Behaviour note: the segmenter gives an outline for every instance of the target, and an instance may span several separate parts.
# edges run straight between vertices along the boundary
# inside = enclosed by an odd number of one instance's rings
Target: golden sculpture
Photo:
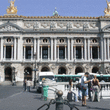
[[[106,0],[107,4],[107,8],[105,8],[105,12],[104,10],[105,15],[110,15],[110,2],[109,2]]]
[[[17,14],[17,10],[18,12],[17,7],[14,6],[15,0],[14,1],[10,1],[10,7],[8,7],[7,11],[6,9],[7,13],[8,14]]]

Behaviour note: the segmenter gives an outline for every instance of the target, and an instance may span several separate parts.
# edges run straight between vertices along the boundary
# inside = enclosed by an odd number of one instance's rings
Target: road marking
[[[9,97],[13,97],[18,95],[24,92],[17,93],[10,96]],[[8,98],[8,97],[7,98]]]

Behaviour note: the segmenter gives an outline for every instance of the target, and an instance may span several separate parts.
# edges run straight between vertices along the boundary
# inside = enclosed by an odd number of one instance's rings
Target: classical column
[[[88,39],[88,60],[90,60],[90,39]]]
[[[101,44],[101,60],[103,60],[103,53],[104,55],[103,51],[104,53],[103,43],[103,39],[102,36],[100,40]]]
[[[51,61],[53,61],[53,38],[51,38]]]
[[[76,46],[74,46],[74,59],[76,59]]]
[[[100,56],[99,49],[99,45],[98,47],[98,60]]]
[[[73,39],[71,39],[71,59],[73,62]]]
[[[70,39],[68,37],[68,60],[70,60]]]
[[[25,56],[26,50],[26,46],[22,46],[24,47],[24,59],[25,61]]]
[[[109,59],[109,38],[107,38],[107,55],[108,53],[107,57],[108,55],[108,61]]]
[[[4,45],[4,61],[6,58],[6,45]]]
[[[14,60],[16,60],[16,38],[14,38]]]
[[[33,44],[31,47],[31,60],[33,60]]]
[[[66,44],[65,46],[65,61],[66,59]]]
[[[86,49],[87,51],[86,46],[86,38],[84,38],[84,57],[86,61],[87,59],[86,53],[87,55]]]
[[[83,60],[83,46],[81,46],[82,58]]]
[[[34,54],[36,54],[36,38],[34,38]]]
[[[3,38],[1,38],[1,60],[3,60]]]
[[[37,40],[37,59],[39,62],[39,53],[40,55],[39,50],[40,46],[39,45],[39,37]]]
[[[11,45],[11,59],[13,59],[13,45]]]
[[[42,60],[42,45],[41,47],[41,62]]]
[[[58,50],[58,61],[59,59],[59,46],[57,46]]]
[[[106,38],[104,38],[104,60],[106,60]]]
[[[50,58],[50,46],[48,44],[48,61]]]
[[[92,46],[90,46],[91,50],[91,61],[92,59]]]
[[[54,59],[56,62],[56,37],[54,40]]]

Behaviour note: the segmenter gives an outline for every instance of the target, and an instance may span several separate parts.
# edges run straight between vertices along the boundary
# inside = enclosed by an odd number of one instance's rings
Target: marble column
[[[88,39],[88,60],[90,60],[90,39]]]
[[[59,46],[57,46],[58,50],[58,61],[59,59]]]
[[[76,46],[74,46],[74,59],[76,59]]]
[[[68,62],[70,59],[70,39],[68,37]]]
[[[14,60],[16,60],[16,38],[14,38]]]
[[[91,50],[91,61],[92,59],[92,46],[90,46]]]
[[[33,60],[33,44],[31,47],[31,60]]]
[[[36,54],[36,38],[34,38],[34,54]]]
[[[83,46],[81,46],[81,48],[82,58],[83,60]]]
[[[106,38],[104,38],[104,60],[106,60]]]
[[[108,55],[108,61],[109,59],[109,38],[107,38],[107,55],[108,53],[107,57]]]
[[[1,60],[3,60],[3,38],[1,38]]]
[[[50,58],[50,46],[48,44],[48,61]]]
[[[65,46],[65,61],[66,59],[66,44]]]
[[[54,40],[54,53],[55,51],[54,55],[54,59],[56,62],[56,37]]]
[[[53,61],[53,38],[51,38],[51,61]]]
[[[101,52],[101,60],[103,60],[104,55],[103,57],[104,52],[103,54],[104,50],[103,45],[103,39],[102,36],[100,40]]]
[[[13,59],[13,45],[11,45],[11,59]]]
[[[71,39],[71,59],[73,62],[73,39]]]
[[[4,61],[6,58],[6,45],[4,45]]]
[[[86,38],[84,38],[84,57],[86,61],[87,59],[87,54],[86,49],[87,51],[86,46]]]
[[[26,54],[25,56],[26,50],[26,46],[24,46],[24,61],[25,59],[25,58]]]
[[[39,62],[39,53],[40,55],[39,47],[40,49],[39,42],[39,37],[37,40],[37,59]]]
[[[41,47],[41,62],[42,60],[42,45]]]
[[[99,45],[98,47],[98,60],[100,56],[99,49]]]

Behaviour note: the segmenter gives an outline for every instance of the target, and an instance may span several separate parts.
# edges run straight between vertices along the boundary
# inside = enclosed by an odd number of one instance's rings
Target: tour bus
[[[71,78],[73,81],[74,82],[75,82],[79,80],[80,77],[81,79],[81,75],[82,76],[86,73],[79,73],[75,75],[64,75],[66,74],[60,75],[55,75],[56,82],[69,82]],[[99,80],[99,81],[103,81],[102,80],[106,82],[110,82],[110,75],[109,74],[105,75],[107,74],[100,74],[102,75],[95,73],[90,73],[91,79],[93,79],[93,76],[96,75]]]
[[[45,78],[46,79],[47,78],[52,80],[56,80],[55,79],[53,72],[39,72],[37,75],[37,80],[36,85],[38,93],[39,92],[41,92],[42,84],[42,79]]]

